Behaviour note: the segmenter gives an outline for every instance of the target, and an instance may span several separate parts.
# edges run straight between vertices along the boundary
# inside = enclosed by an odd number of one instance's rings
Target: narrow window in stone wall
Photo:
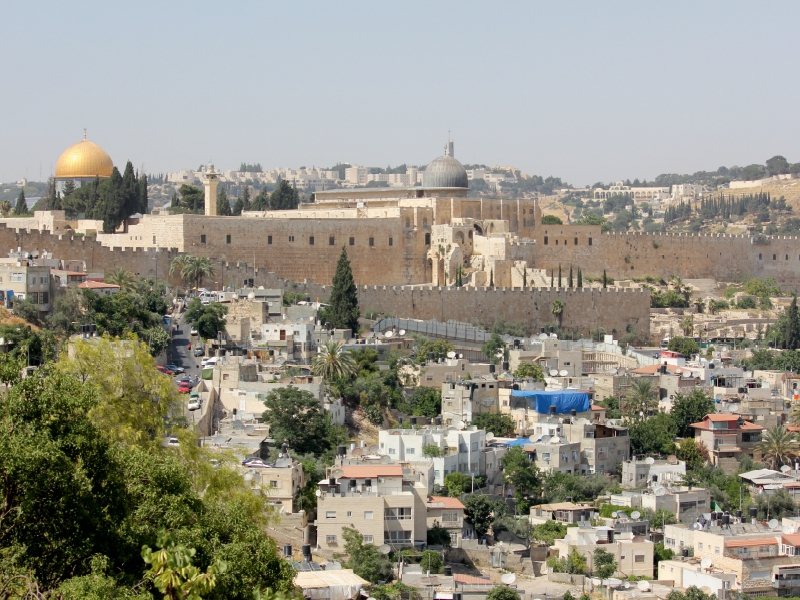
[[[272,243],[272,237],[270,234],[268,237],[268,242],[267,240],[268,245],[271,245]]]
[[[309,245],[314,245],[314,236],[310,236],[309,239]]]
[[[544,238],[544,245],[548,245],[548,238],[546,235]]]
[[[200,242],[201,244],[205,244],[206,242],[206,236],[205,234],[201,234],[200,239],[201,237]]]
[[[330,236],[329,239],[329,245],[333,246],[334,244],[335,246],[335,238],[334,236]]]
[[[349,240],[349,245],[354,247],[355,241],[354,237],[350,237]]]
[[[156,244],[156,236],[153,236],[153,244]]]
[[[393,239],[394,238],[390,237],[388,239],[388,244],[391,248],[393,245]]]
[[[578,237],[574,238],[574,245],[578,245],[578,238],[576,238]]]
[[[425,235],[425,245],[430,245],[430,235],[431,234],[427,233]]]
[[[294,242],[294,237],[292,234],[290,237],[289,235],[288,241],[290,242]]]
[[[776,260],[776,254],[773,254],[773,260]]]
[[[556,239],[555,245],[558,245],[559,241],[557,240]]]
[[[371,237],[369,239],[369,245],[370,247],[374,247],[374,239],[375,238]]]
[[[762,254],[759,254],[758,257],[759,260],[762,260]]]
[[[229,244],[231,243],[231,236],[232,235],[228,234],[226,236],[226,243]]]
[[[591,246],[592,244],[592,238],[588,238],[588,245]]]

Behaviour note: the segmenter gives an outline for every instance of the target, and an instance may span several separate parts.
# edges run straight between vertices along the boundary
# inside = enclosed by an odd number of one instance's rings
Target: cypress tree
[[[577,288],[582,289],[583,280],[582,279],[582,272],[580,268],[578,269],[577,278]]]
[[[554,282],[554,278],[553,269],[551,269],[551,277],[550,288],[553,288]]]
[[[525,268],[523,268],[523,288],[527,287],[527,269]]]
[[[358,321],[359,311],[356,289],[349,260],[348,259],[345,246],[343,247],[332,283],[332,290],[328,306],[324,312],[324,320],[330,323],[335,328],[351,329],[354,334],[358,331],[359,325]]]
[[[571,288],[573,287],[573,268],[571,264],[570,268],[568,280],[568,287]]]
[[[246,184],[243,193],[241,197],[242,205],[242,210],[247,211],[251,209],[250,195],[249,186]]]
[[[491,269],[490,272],[490,287],[494,288],[494,282],[493,273],[493,269]]]
[[[603,288],[606,289],[607,287],[607,278],[606,271],[604,268],[602,281],[603,285]]]
[[[562,286],[562,269],[560,264],[559,263],[558,272],[558,288],[561,288]]]
[[[786,318],[785,329],[783,333],[784,343],[786,349],[793,350],[800,348],[800,316],[798,313],[797,296],[794,296],[791,304],[786,313]]]
[[[95,212],[102,215],[104,233],[113,233],[119,226],[123,219],[122,215],[124,211],[123,178],[116,167],[113,167],[112,174],[102,202],[98,202],[95,208]]]
[[[148,210],[148,177],[143,173],[139,178],[138,185],[138,203],[137,212],[143,214],[147,214]]]
[[[224,187],[220,186],[217,193],[217,214],[221,216],[231,216],[232,212],[230,203],[228,199],[226,191]]]
[[[24,190],[21,190],[19,195],[14,209],[13,214],[18,216],[27,214],[27,208]]]
[[[138,181],[135,175],[132,163],[128,160],[122,176],[121,195],[121,204],[119,208],[118,218],[120,223],[139,210],[139,199],[140,193]]]
[[[234,204],[232,211],[232,215],[235,216],[240,216],[244,208],[244,204],[242,199],[243,198],[239,197]]]

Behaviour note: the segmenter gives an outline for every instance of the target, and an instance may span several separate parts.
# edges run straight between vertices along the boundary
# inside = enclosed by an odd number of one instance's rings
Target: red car
[[[191,389],[188,383],[182,381],[178,387],[179,394],[180,393],[190,393]]]
[[[167,368],[161,365],[157,366],[157,370],[163,374],[171,376],[175,374],[174,372]]]

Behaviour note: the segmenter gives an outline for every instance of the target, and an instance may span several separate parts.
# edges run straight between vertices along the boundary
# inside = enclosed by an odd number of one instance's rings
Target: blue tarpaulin
[[[519,438],[517,439],[507,443],[506,446],[508,447],[523,446],[530,443],[530,440],[527,438]]]
[[[573,408],[577,412],[585,412],[590,410],[590,404],[588,394],[584,392],[572,391],[550,391],[532,390],[528,391],[512,390],[511,396],[517,398],[523,398],[529,402],[529,407],[534,409],[541,414],[548,414],[550,411],[550,406],[555,404],[556,410],[556,414],[569,414]]]

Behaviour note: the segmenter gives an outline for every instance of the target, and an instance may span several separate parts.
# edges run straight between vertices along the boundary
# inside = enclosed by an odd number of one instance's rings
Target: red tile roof
[[[368,478],[372,478],[384,476],[403,476],[402,466],[398,465],[352,465],[342,467],[343,477],[353,479]]]
[[[657,373],[662,365],[658,364],[638,368],[631,371],[632,373],[639,374],[647,374],[652,375]],[[670,364],[666,365],[668,372],[675,373],[679,368],[682,372],[689,371],[689,369]]]
[[[591,404],[590,410],[595,411],[606,410],[606,408],[605,407],[594,404]]]
[[[491,583],[491,580],[487,578],[482,578],[464,574],[454,574],[453,577],[455,582],[465,584],[476,584],[480,585],[482,584],[486,585]]]
[[[466,508],[458,498],[448,497],[430,496],[427,502],[429,508],[461,509]]]
[[[709,414],[704,417],[704,420],[707,419],[714,422],[725,422],[736,421],[739,417],[736,415],[730,414],[716,413],[712,413],[714,414]]]
[[[108,284],[104,282],[100,282],[91,280],[87,280],[79,284],[77,287],[81,288],[96,289],[120,289],[120,286],[112,284]]]
[[[778,544],[777,540],[775,537],[768,538],[746,539],[725,541],[725,547],[729,548],[738,547],[765,546]]]
[[[747,421],[745,421],[740,427],[741,430],[748,430],[752,431],[757,430],[762,430],[765,428],[763,427]]]
[[[796,546],[794,547],[800,546],[800,534],[782,534],[782,543],[786,545]]]

